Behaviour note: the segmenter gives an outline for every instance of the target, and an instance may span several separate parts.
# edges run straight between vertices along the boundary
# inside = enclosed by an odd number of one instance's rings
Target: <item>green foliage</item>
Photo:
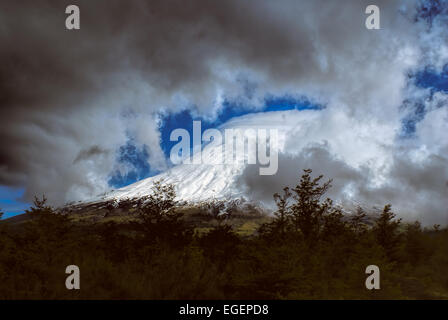
[[[218,268],[218,270],[222,270],[226,267],[228,262],[232,260],[233,256],[238,254],[238,246],[241,242],[238,236],[232,230],[231,226],[227,225],[219,225],[207,233],[199,238],[198,242],[203,250],[204,256],[213,261]]]
[[[352,216],[350,218],[349,222],[349,226],[353,231],[354,233],[359,235],[361,236],[365,235],[365,234],[367,230],[367,226],[365,223],[366,218],[367,220],[367,215],[361,207],[358,207],[356,213]]]
[[[339,208],[334,207],[331,199],[321,200],[331,185],[331,179],[321,185],[320,181],[323,177],[322,175],[313,179],[311,177],[312,170],[306,169],[303,174],[298,185],[290,191],[288,187],[284,187],[282,195],[274,194],[274,199],[277,206],[277,210],[274,214],[275,218],[272,222],[265,226],[259,231],[263,234],[270,233],[271,237],[282,239],[293,237],[301,237],[308,246],[314,246],[320,240],[324,238],[328,240],[334,235],[344,231],[346,227],[345,222],[342,221],[343,215]]]
[[[370,219],[360,207],[354,215],[344,217],[340,209],[323,196],[330,186],[330,181],[320,184],[321,177],[311,179],[311,170],[306,170],[295,189],[284,188],[283,193],[274,195],[277,207],[274,217],[251,236],[236,234],[231,226],[232,216],[207,232],[192,234],[192,227],[180,213],[173,186],[157,182],[152,193],[135,204],[127,202],[106,204],[106,211],[109,215],[117,210],[131,210],[139,217],[138,222],[110,222],[109,218],[88,225],[76,223],[47,205],[45,197],[35,199],[34,206],[27,211],[28,220],[20,224],[0,223],[0,299],[442,299],[448,298],[448,229],[438,228],[423,229],[419,223],[404,224],[397,220],[388,204],[372,226],[366,222]],[[81,268],[81,290],[66,290],[65,285],[65,267],[72,263]],[[364,285],[366,277],[365,267],[372,264],[379,265],[381,272],[381,290],[367,290]]]
[[[177,202],[175,201],[176,195],[174,185],[170,184],[163,184],[163,181],[155,181],[150,195],[143,198],[143,200],[138,210],[138,214],[141,221],[140,226],[145,237],[145,241],[149,243],[162,242],[174,246],[183,246],[193,234],[192,230],[181,221],[182,215],[176,208]]]
[[[170,184],[165,184],[161,181],[155,181],[152,188],[152,192],[149,196],[143,197],[143,204],[140,208],[139,214],[142,222],[150,224],[155,223],[166,220],[175,221],[179,219],[180,217],[179,213],[175,210],[176,204],[175,198],[176,196],[174,185]]]
[[[320,185],[320,181],[323,176],[321,175],[311,180],[311,169],[306,169],[300,180],[300,182],[293,190],[293,199],[296,201],[291,206],[292,221],[296,231],[301,232],[306,243],[312,245],[319,239],[319,235],[323,226],[324,217],[329,211],[332,205],[330,198],[324,201],[320,200],[331,186],[331,180],[328,181]]]
[[[31,239],[43,239],[47,242],[46,244],[51,247],[57,246],[59,242],[63,240],[70,228],[68,217],[66,215],[58,214],[51,206],[47,205],[47,198],[43,195],[41,199],[34,197],[34,206],[24,212],[31,217],[31,221],[27,225],[25,231],[25,241]]]
[[[288,231],[291,217],[291,210],[288,204],[289,199],[291,196],[288,186],[283,189],[284,192],[282,196],[277,193],[274,194],[274,199],[278,209],[274,214],[276,218],[273,224],[274,229],[273,232],[278,234],[283,238]]]
[[[382,213],[379,218],[376,222],[373,231],[379,245],[383,247],[385,251],[387,256],[391,259],[396,258],[398,248],[400,244],[401,239],[401,235],[399,231],[401,219],[396,220],[395,215],[391,210],[391,205],[387,204],[384,208]]]

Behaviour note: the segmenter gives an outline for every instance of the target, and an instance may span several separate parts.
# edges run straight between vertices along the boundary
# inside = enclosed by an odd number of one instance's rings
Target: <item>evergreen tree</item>
[[[47,199],[44,194],[40,200],[36,195],[34,198],[33,204],[34,206],[29,209],[25,210],[25,214],[31,215],[33,223],[34,222],[38,228],[38,229],[48,236],[53,235],[55,236],[55,242],[57,239],[57,237],[62,235],[68,230],[69,226],[69,218],[65,215],[57,213],[55,209],[51,206],[47,204]]]
[[[361,236],[365,234],[367,230],[367,226],[364,222],[367,217],[366,213],[365,212],[362,207],[358,206],[356,212],[353,216],[351,216],[349,221],[349,225],[356,235]]]
[[[420,262],[423,262],[425,255],[429,250],[425,247],[423,230],[420,222],[416,221],[416,222],[407,225],[405,233],[405,249],[407,256],[408,260],[412,265],[416,265]]]
[[[35,217],[37,216],[48,215],[54,214],[54,210],[51,206],[47,205],[47,198],[43,194],[41,199],[40,199],[36,196],[34,196],[33,204],[34,206],[29,209],[25,210],[25,213],[31,215]]]
[[[389,259],[393,259],[396,258],[396,252],[400,243],[401,239],[401,235],[399,233],[401,219],[395,220],[396,215],[392,212],[390,204],[387,204],[384,208],[380,216],[376,222],[373,230],[377,241],[380,246],[383,247]]]
[[[53,263],[55,255],[58,255],[57,248],[63,245],[69,238],[69,232],[71,228],[71,224],[68,216],[59,213],[51,206],[47,204],[47,198],[43,195],[41,199],[36,196],[34,197],[33,206],[29,210],[25,210],[25,214],[30,215],[31,219],[26,225],[26,231],[24,234],[24,238],[17,240],[21,243],[27,243],[36,249],[44,258],[45,263]]]
[[[336,239],[343,240],[347,230],[348,230],[347,226],[347,222],[345,222],[343,218],[344,216],[342,212],[341,208],[333,206],[333,202],[329,199],[327,199],[324,205],[328,206],[327,207],[326,211],[323,216],[322,238],[326,241],[333,241]]]

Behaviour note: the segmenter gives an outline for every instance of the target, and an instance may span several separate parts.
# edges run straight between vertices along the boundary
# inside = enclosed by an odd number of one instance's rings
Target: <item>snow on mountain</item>
[[[225,146],[224,131],[228,129],[255,129],[255,133],[259,129],[278,129],[278,150],[283,151],[286,136],[293,131],[299,130],[304,119],[312,117],[316,111],[302,111],[292,110],[288,111],[269,112],[246,115],[232,119],[218,128],[223,134],[223,142],[219,145],[209,144],[202,147],[202,164],[179,164],[160,174],[137,182],[95,198],[93,201],[116,199],[136,198],[150,194],[154,181],[162,180],[166,183],[175,184],[178,200],[190,202],[197,202],[212,199],[244,199],[248,200],[241,187],[237,184],[237,180],[247,165],[261,166],[258,164],[247,164],[247,153],[236,155],[237,164],[207,164],[212,161],[211,157],[215,157],[220,153],[224,160],[226,150]]]

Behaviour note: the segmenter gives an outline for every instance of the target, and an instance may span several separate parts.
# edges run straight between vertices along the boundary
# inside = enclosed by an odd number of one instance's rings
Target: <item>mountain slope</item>
[[[107,193],[92,200],[97,201],[116,199],[137,198],[149,194],[153,185],[154,181],[162,180],[166,183],[173,183],[176,187],[176,192],[179,200],[195,202],[213,199],[230,199],[247,198],[243,188],[237,182],[238,178],[247,166],[248,153],[235,155],[235,164],[210,164],[219,153],[224,160],[226,150],[225,146],[224,131],[228,129],[239,129],[243,132],[248,129],[266,129],[266,133],[270,129],[277,129],[279,150],[283,148],[286,132],[298,128],[297,116],[288,116],[292,114],[297,115],[300,111],[288,111],[261,113],[255,116],[251,115],[234,118],[219,128],[223,136],[223,141],[220,145],[213,144],[203,145],[201,164],[179,164],[160,174],[137,182],[128,186]],[[258,162],[250,165],[259,166]],[[249,137],[254,138],[249,132]]]

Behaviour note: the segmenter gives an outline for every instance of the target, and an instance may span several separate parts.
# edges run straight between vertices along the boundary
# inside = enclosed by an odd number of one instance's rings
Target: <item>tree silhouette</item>
[[[233,231],[231,225],[223,225],[221,224],[206,233],[206,234],[199,238],[199,243],[204,250],[204,255],[213,261],[218,265],[218,270],[222,271],[226,264],[231,260],[233,255],[237,254],[237,247],[240,242],[239,238]]]
[[[343,218],[343,214],[341,208],[337,207],[334,207],[332,201],[328,198],[324,204],[327,206],[326,210],[323,215],[322,238],[327,241],[334,241],[334,239],[343,239],[344,235],[348,229],[347,226],[347,222]]]
[[[47,205],[47,198],[43,194],[41,199],[40,199],[36,196],[34,196],[34,198],[33,203],[34,207],[31,207],[30,210],[25,210],[25,213],[34,216],[38,216],[54,214],[54,210],[51,206]]]
[[[313,246],[323,233],[328,237],[335,234],[339,234],[346,230],[346,223],[342,220],[343,216],[341,209],[334,207],[332,200],[328,198],[322,201],[323,196],[331,186],[331,179],[321,185],[322,175],[313,179],[311,177],[312,169],[305,169],[302,175],[299,184],[291,191],[287,186],[283,190],[283,194],[274,193],[274,199],[278,209],[274,213],[275,217],[273,221],[262,225],[259,231],[260,233],[273,239],[284,241],[290,236],[296,237],[298,234],[309,246]]]
[[[182,207],[175,199],[174,186],[157,181],[150,195],[134,202],[137,222],[133,219],[121,219],[118,214],[102,221],[77,219],[84,211],[78,210],[73,213],[73,220],[47,204],[45,196],[36,199],[24,220],[0,221],[0,299],[255,299],[446,299],[448,294],[448,230],[444,225],[437,231],[430,227],[425,228],[419,223],[399,223],[388,204],[374,222],[360,207],[354,215],[344,217],[341,209],[323,196],[330,184],[310,177],[311,170],[306,170],[295,189],[285,188],[273,197],[278,207],[273,216],[244,217],[233,215],[216,227],[216,220],[209,216],[199,220],[191,206]],[[64,288],[64,272],[65,266],[75,263],[86,273],[85,290],[75,293]],[[379,265],[382,273],[382,288],[374,293],[365,289],[365,267],[370,264]],[[85,214],[96,214],[99,205],[86,207]],[[264,226],[252,233],[254,224]],[[192,225],[197,232],[191,237]],[[104,203],[99,214],[105,213]],[[233,203],[222,202],[232,208]]]
[[[274,199],[277,206],[277,211],[273,214],[278,218],[274,221],[276,221],[276,227],[279,229],[280,235],[284,235],[288,226],[288,222],[290,214],[289,202],[290,196],[291,198],[291,193],[288,187],[283,188],[283,195],[280,195],[277,193],[274,194]]]
[[[144,197],[138,210],[138,214],[141,221],[141,226],[144,232],[147,242],[152,243],[160,241],[164,241],[170,244],[181,244],[183,236],[190,235],[190,231],[181,220],[182,214],[176,208],[177,205],[175,189],[173,184],[164,184],[162,179],[158,181],[155,181],[152,187],[152,193],[148,196]]]
[[[324,201],[320,201],[322,197],[331,186],[332,179],[320,185],[320,181],[323,177],[323,174],[313,179],[311,177],[312,169],[305,169],[298,185],[292,189],[294,202],[291,207],[292,213],[291,213],[294,226],[297,231],[301,232],[306,242],[310,244],[317,240],[323,225],[323,217],[332,206],[332,202],[329,198]]]
[[[417,221],[413,223],[406,226],[405,239],[405,250],[408,257],[409,262],[413,265],[417,265],[419,262],[423,262],[427,251],[429,251],[425,247],[423,239],[424,237],[423,231],[420,222]]]
[[[378,243],[380,245],[384,248],[387,256],[391,259],[395,258],[395,254],[401,239],[399,232],[400,222],[401,224],[401,219],[395,220],[396,215],[392,212],[390,204],[387,204],[384,208],[380,216],[376,222],[373,230]]]
[[[26,230],[24,240],[31,243],[39,244],[40,253],[44,256],[47,263],[52,263],[55,254],[54,251],[68,239],[71,226],[68,216],[59,213],[51,206],[47,204],[47,199],[44,194],[40,200],[37,196],[34,197],[33,206],[29,210],[25,210],[25,213],[31,216],[30,222],[26,224]]]
[[[140,209],[139,214],[140,218],[142,219],[143,223],[148,223],[159,222],[165,220],[176,220],[180,217],[179,213],[175,209],[176,203],[175,199],[176,195],[175,190],[173,184],[163,184],[163,181],[155,181],[152,187],[152,192],[150,195],[143,198],[143,203]]]
[[[355,233],[355,234],[360,235],[364,235],[367,230],[367,226],[364,222],[367,216],[365,212],[362,207],[358,206],[356,212],[353,216],[351,216],[349,221],[349,225]]]

